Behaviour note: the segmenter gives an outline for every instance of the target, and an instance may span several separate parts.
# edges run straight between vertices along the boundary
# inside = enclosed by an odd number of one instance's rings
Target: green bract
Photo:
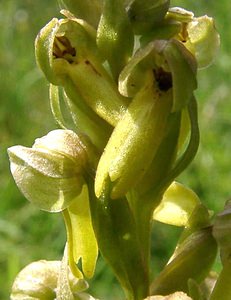
[[[186,239],[183,242],[176,250],[172,257],[165,267],[154,281],[152,285],[152,294],[157,294],[167,295],[175,291],[175,290],[179,290],[187,292],[188,286],[188,279],[190,278],[194,279],[199,283],[205,278],[213,263],[217,253],[217,246],[216,242],[211,233],[211,228],[205,228],[207,229],[202,229],[194,233]]]

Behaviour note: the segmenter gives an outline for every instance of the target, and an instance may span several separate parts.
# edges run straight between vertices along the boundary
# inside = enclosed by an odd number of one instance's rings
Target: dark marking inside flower
[[[73,62],[76,55],[76,51],[74,47],[73,48],[69,40],[64,36],[56,36],[54,42],[53,50],[53,54],[55,58],[62,58],[66,59],[69,63],[72,63]]]
[[[168,91],[171,87],[172,89],[172,76],[170,72],[165,72],[162,68],[158,68],[153,70],[156,81],[160,90],[163,91]]]

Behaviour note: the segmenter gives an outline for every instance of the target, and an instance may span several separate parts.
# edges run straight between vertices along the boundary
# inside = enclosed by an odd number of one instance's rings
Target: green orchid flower
[[[87,190],[83,188],[87,172],[91,172],[91,168],[88,157],[87,148],[76,133],[70,130],[54,130],[47,135],[35,141],[34,145],[30,148],[19,146],[15,146],[8,149],[11,165],[11,171],[16,183],[21,191],[28,200],[43,210],[51,212],[63,212],[65,222],[67,231],[69,263],[73,273],[77,278],[82,278],[82,274],[76,265],[81,257],[84,275],[92,278],[98,253],[98,248],[92,226]]]
[[[113,126],[115,126],[125,111],[127,106],[127,100],[121,96],[117,89],[115,82],[106,71],[102,64],[102,59],[96,45],[96,31],[88,24],[84,21],[70,17],[62,20],[54,19],[43,28],[37,37],[35,45],[36,57],[39,66],[42,70],[49,81],[55,85],[62,86],[70,99],[78,107],[88,116],[97,122],[98,116]],[[96,118],[92,112],[92,109],[96,113]],[[103,125],[100,130],[105,130]]]
[[[10,299],[15,300],[26,299],[30,300],[43,299],[58,299],[81,300],[94,300],[94,298],[83,292],[88,288],[88,284],[85,280],[74,277],[67,265],[65,260],[61,261],[50,261],[42,260],[31,263],[21,270],[15,279],[12,288]]]

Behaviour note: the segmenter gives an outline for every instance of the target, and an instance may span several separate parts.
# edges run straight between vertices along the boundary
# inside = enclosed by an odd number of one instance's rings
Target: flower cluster
[[[194,92],[197,86],[197,70],[210,64],[218,48],[219,38],[212,19],[206,16],[195,18],[193,13],[180,8],[170,8],[169,0],[126,1],[98,0],[61,0],[63,19],[54,18],[41,30],[36,39],[35,50],[38,65],[50,83],[50,103],[54,118],[61,129],[52,131],[36,141],[32,148],[14,146],[9,149],[12,173],[17,185],[27,199],[43,210],[63,213],[67,231],[68,262],[72,272],[77,278],[93,276],[99,247],[100,251],[113,270],[125,291],[127,299],[141,300],[150,295],[149,262],[151,223],[153,219],[179,226],[184,226],[197,223],[196,210],[207,215],[196,196],[189,190],[173,181],[188,165],[195,156],[199,141],[197,118],[197,108]],[[154,294],[173,293],[172,282],[178,290],[186,291],[184,278],[172,281],[175,274],[170,270],[172,265],[177,270],[190,265],[209,247],[216,249],[210,230],[203,230],[188,241],[186,234],[179,251],[151,288]],[[189,278],[203,278],[200,265]],[[203,265],[205,271],[215,256],[215,250]],[[195,249],[193,258],[188,250],[192,244]],[[82,270],[76,267],[81,258]],[[206,216],[204,224],[209,224]]]

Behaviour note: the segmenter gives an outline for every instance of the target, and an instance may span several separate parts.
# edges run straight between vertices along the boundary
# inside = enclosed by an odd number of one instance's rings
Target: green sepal
[[[220,40],[219,35],[215,27],[214,20],[207,16],[203,16],[198,18],[194,18],[187,26],[187,30],[188,38],[185,46],[194,54],[198,64],[198,68],[204,68],[210,65],[213,61],[219,49],[220,44]]]
[[[140,37],[140,40],[141,46],[144,46],[150,42],[156,40],[168,40],[172,38],[178,34],[181,30],[182,29],[182,25],[180,22],[172,20],[173,21],[165,21],[156,26],[151,30],[147,32]]]
[[[150,85],[141,90],[132,101],[123,117],[114,130],[100,159],[96,173],[95,186],[96,196],[98,197],[105,191],[108,177],[112,183],[111,197],[114,199],[122,197],[127,193],[129,189],[135,186],[145,173],[150,165],[164,135],[168,116],[171,108],[171,91],[162,95],[156,90],[154,86]]]
[[[172,20],[177,21],[185,23],[188,23],[192,21],[194,16],[193,12],[192,12],[180,7],[170,7],[166,15],[166,20]]]
[[[45,75],[48,81],[58,85],[60,82],[60,80],[53,71],[53,45],[55,37],[59,29],[60,23],[59,25],[59,21],[57,18],[53,18],[44,28],[42,28],[36,38],[35,43],[35,52],[36,60],[38,65]]]
[[[172,75],[173,97],[173,103],[172,112],[180,110],[185,107],[192,97],[193,92],[197,87],[196,72],[196,68],[197,68],[195,59],[191,53],[179,42],[173,39],[168,42],[164,48],[163,53],[167,61]]]
[[[145,2],[141,0],[134,0],[128,8],[128,15],[130,19],[134,32],[139,35],[149,31],[157,24],[161,22],[164,18],[168,10],[170,2],[169,0],[146,0]]]
[[[92,226],[91,216],[90,212],[88,195],[88,191],[86,186],[84,186],[82,192],[71,204],[63,214],[66,226],[67,231],[68,243],[68,251],[70,259],[70,267],[73,268],[75,273],[77,266],[72,264],[77,264],[81,258],[81,263],[83,272],[86,277],[90,278],[93,276],[97,259],[98,253],[98,248],[94,233]],[[79,276],[82,273],[78,273]]]
[[[122,0],[105,0],[101,17],[97,31],[97,44],[103,56],[109,63],[112,73],[117,81],[119,73],[126,64],[128,60],[132,54],[134,41],[134,37],[132,29]]]
[[[101,253],[105,259],[112,268],[116,276],[124,290],[128,300],[142,300],[149,294],[149,276],[148,265],[144,264],[147,258],[143,256],[142,247],[139,238],[137,234],[136,225],[133,214],[125,197],[116,200],[110,199],[110,183],[108,183],[109,190],[98,198],[95,196],[94,187],[94,181],[88,183],[90,200],[90,205],[92,216],[93,226],[96,236],[99,248]]]
[[[102,9],[102,0],[83,0],[85,1],[79,0],[58,0],[59,4],[60,4],[61,8],[64,8],[68,10],[75,15],[75,17],[85,20],[90,24],[96,28],[98,24],[100,17]]]
[[[154,45],[150,43],[150,44],[143,48],[137,51],[135,54],[125,67],[120,74],[118,84],[118,89],[121,94],[127,97],[134,97],[138,91],[146,85],[152,80],[153,80],[153,75],[152,70],[151,68],[147,68],[143,63],[143,62],[150,54],[153,51]]]
[[[179,290],[188,293],[188,280],[191,278],[199,283],[206,277],[216,257],[217,251],[217,245],[215,240],[212,235],[211,228],[209,227],[195,232],[183,241],[177,249],[168,263],[157,277],[153,282],[151,288],[151,293],[156,295],[160,294],[163,295],[167,295],[177,290]]]

